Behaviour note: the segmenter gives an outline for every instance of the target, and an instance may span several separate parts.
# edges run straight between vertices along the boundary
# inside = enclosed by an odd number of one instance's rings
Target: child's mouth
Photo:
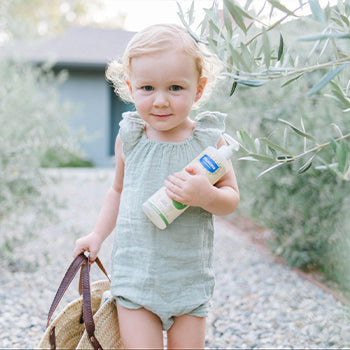
[[[153,114],[152,113],[153,117],[160,118],[166,118],[171,116],[171,114]]]

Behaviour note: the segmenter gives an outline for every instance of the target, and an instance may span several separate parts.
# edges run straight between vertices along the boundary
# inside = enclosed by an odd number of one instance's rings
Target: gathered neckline
[[[172,141],[162,141],[148,138],[145,131],[145,124],[142,133],[142,139],[148,142],[163,145],[180,145],[188,143],[193,140],[197,125],[197,122],[194,122],[194,126],[192,131],[190,135],[188,137],[181,141],[176,142]]]

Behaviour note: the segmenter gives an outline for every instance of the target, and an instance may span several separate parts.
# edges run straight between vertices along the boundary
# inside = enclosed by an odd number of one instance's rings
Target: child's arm
[[[90,260],[94,261],[103,242],[113,230],[116,224],[119,207],[121,192],[122,192],[124,172],[124,158],[122,150],[122,143],[118,135],[115,145],[115,152],[116,166],[114,180],[112,185],[108,191],[93,231],[89,234],[77,240],[75,244],[75,248],[73,252],[74,257],[85,251],[90,251]]]
[[[164,183],[167,189],[167,193],[171,199],[173,199],[181,203],[193,206],[198,206],[216,215],[226,215],[236,210],[239,200],[239,191],[234,171],[231,164],[229,171],[213,186],[210,183],[206,176],[202,174],[200,169],[196,167],[189,167],[185,168],[186,172],[179,172],[169,176]],[[221,138],[218,144],[218,148],[226,144],[223,138]]]

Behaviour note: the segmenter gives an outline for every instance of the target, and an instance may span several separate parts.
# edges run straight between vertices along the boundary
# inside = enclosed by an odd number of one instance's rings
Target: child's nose
[[[162,92],[157,92],[155,95],[154,101],[153,104],[155,107],[164,107],[169,105],[169,102],[167,98],[166,93]]]

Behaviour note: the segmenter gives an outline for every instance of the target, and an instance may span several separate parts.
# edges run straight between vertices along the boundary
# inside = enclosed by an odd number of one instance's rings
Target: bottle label
[[[143,205],[143,209],[145,213],[149,218],[158,228],[163,229],[167,227],[172,221],[184,211],[188,208],[188,206],[173,200],[168,197],[166,193],[166,188],[163,186],[148,199]]]
[[[209,171],[210,173],[214,173],[218,168],[219,170],[219,165],[211,158],[206,154],[205,153],[199,160],[203,167]]]
[[[187,205],[186,205],[174,200],[172,200],[172,202],[174,206],[176,209],[181,210],[187,207]]]

